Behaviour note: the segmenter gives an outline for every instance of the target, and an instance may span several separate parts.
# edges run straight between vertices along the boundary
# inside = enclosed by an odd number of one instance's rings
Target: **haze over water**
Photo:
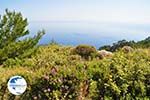
[[[97,48],[103,45],[111,44],[118,41],[119,40],[125,39],[128,40],[134,40],[136,41],[144,39],[150,35],[150,29],[149,27],[150,25],[136,24],[118,23],[112,23],[88,22],[65,22],[61,21],[63,22],[32,22],[29,24],[30,32],[34,34],[40,29],[45,29],[46,33],[42,39],[41,38],[40,44],[45,44],[50,43],[50,42],[52,39],[59,43],[59,44],[68,45],[88,44],[91,45],[96,46]]]
[[[130,40],[134,40],[136,41],[144,39],[150,35],[150,8],[149,3],[150,5],[150,0],[0,0],[0,15],[4,14],[6,7],[11,11],[15,10],[17,12],[21,12],[25,18],[27,18],[29,22],[29,26],[31,34],[29,35],[33,36],[37,31],[41,29],[45,29],[46,33],[41,40],[39,44],[48,44],[53,38],[57,42],[61,44],[68,45],[89,44],[98,47],[107,44],[111,44],[118,41],[123,39]]]

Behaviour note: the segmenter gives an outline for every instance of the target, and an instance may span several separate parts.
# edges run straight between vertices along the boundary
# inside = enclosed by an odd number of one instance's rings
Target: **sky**
[[[29,29],[33,36],[40,28],[46,30],[46,33],[41,40],[41,43],[48,43],[44,41],[50,41],[52,38],[60,43],[65,44],[89,44],[94,45],[98,47],[100,45],[113,43],[119,40],[125,39],[128,40],[140,40],[144,39],[150,35],[150,0],[0,0],[0,15],[4,14],[6,8],[11,11],[15,10],[17,12],[22,12],[23,16],[27,18],[29,23]]]
[[[10,10],[14,10],[22,13],[24,17],[27,17],[29,21],[59,21],[84,22],[109,22],[126,23],[145,24],[150,24],[150,0],[0,0],[0,14],[3,14],[5,9],[7,8]]]

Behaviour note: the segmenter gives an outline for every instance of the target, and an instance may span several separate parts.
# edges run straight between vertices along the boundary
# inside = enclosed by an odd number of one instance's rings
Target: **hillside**
[[[37,51],[29,58],[21,59],[21,60],[16,58],[7,60],[0,68],[0,100],[52,100],[70,100],[74,99],[81,100],[123,100],[140,99],[149,100],[150,96],[150,49],[135,49],[132,51],[127,53],[122,50],[113,53],[113,57],[99,58],[94,55],[89,55],[87,59],[79,55],[72,52],[75,47],[64,46],[51,44],[46,46],[39,46]],[[24,77],[27,81],[28,87],[26,91],[23,95],[19,96],[14,96],[8,92],[7,87],[7,82],[9,78],[14,75],[20,75]]]
[[[100,50],[104,49],[109,51],[114,52],[123,47],[124,46],[131,46],[133,48],[150,48],[150,36],[145,39],[140,41],[138,41],[137,42],[133,41],[121,40],[115,43],[112,44],[114,45],[105,45],[99,48],[99,50]]]

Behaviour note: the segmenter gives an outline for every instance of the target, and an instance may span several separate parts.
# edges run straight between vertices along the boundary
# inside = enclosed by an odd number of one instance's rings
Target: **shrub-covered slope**
[[[0,67],[0,100],[59,100],[75,100],[73,99],[82,100],[126,100],[139,99],[150,100],[150,49],[136,49],[129,53],[125,53],[121,50],[114,53],[112,57],[106,58],[101,59],[95,56],[89,56],[89,59],[86,59],[77,54],[72,53],[73,47],[69,47],[57,45],[50,45],[46,46],[40,46],[35,54],[31,58],[27,58],[22,60],[17,59],[11,59],[7,61],[4,65]],[[26,91],[23,95],[19,96],[12,96],[7,89],[7,82],[9,78],[14,75],[20,75],[24,77],[27,81],[28,87]]]
[[[114,52],[121,48],[125,46],[131,46],[133,48],[150,48],[150,36],[145,39],[137,42],[133,41],[130,41],[122,40],[115,43],[112,44],[114,45],[105,45],[99,48],[99,50],[100,50],[104,49],[109,51]]]

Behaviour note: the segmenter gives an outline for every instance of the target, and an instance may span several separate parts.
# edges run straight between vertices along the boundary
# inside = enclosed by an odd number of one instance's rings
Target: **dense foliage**
[[[43,46],[39,47],[36,53],[30,58],[25,58],[23,63],[10,61],[12,65],[7,68],[0,67],[0,100],[52,100],[70,100],[74,99],[81,100],[128,100],[136,100],[134,99],[141,100],[139,99],[150,100],[150,49],[135,49],[133,52],[125,53],[122,51],[115,52],[112,58],[108,58],[100,59],[96,58],[89,60],[83,59],[80,55],[76,54],[72,54],[72,47],[66,47],[58,45],[50,45],[48,46]],[[14,96],[8,92],[7,87],[7,82],[9,78],[14,75],[20,75],[24,77],[27,81],[28,87],[26,91],[23,95],[19,96]]]
[[[34,48],[35,46],[38,42],[41,37],[44,33],[43,31],[38,32],[37,36],[32,37],[23,39],[23,36],[25,36],[29,34],[29,30],[27,30],[27,24],[28,26],[27,19],[26,19],[22,17],[21,13],[11,12],[7,10],[6,10],[5,14],[1,17],[0,18],[0,64],[1,64],[7,60],[12,58],[13,59],[17,57],[17,58],[21,58],[28,57],[34,52],[35,48]]]
[[[112,46],[108,45],[103,46],[99,48],[99,50],[103,50],[103,49],[113,52],[125,46],[129,46],[133,47],[135,44],[135,42],[134,41],[130,41],[123,40],[119,41],[117,43],[113,43],[113,45]]]
[[[133,48],[150,48],[150,37],[149,37],[145,39],[137,42],[133,41],[129,41],[123,40],[116,42],[118,43],[113,43],[112,47],[111,45],[105,45],[99,48],[99,50],[104,50],[102,49],[107,50],[112,52],[116,51],[125,46],[129,46]]]
[[[147,48],[149,47],[150,49],[150,37],[149,37],[144,40],[137,42],[137,45],[138,47]]]

